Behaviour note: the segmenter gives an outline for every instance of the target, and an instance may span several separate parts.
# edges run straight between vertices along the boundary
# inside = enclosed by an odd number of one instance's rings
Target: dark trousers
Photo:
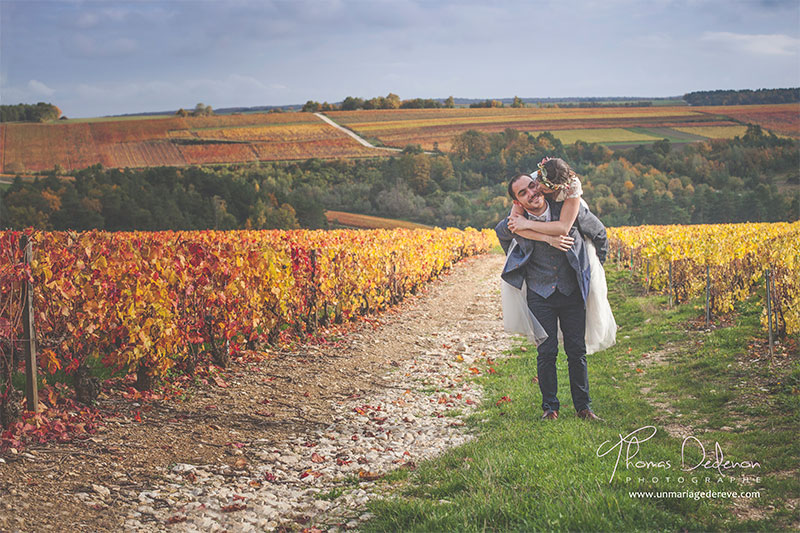
[[[559,410],[560,406],[557,396],[557,383],[556,362],[558,351],[558,334],[557,330],[559,320],[564,341],[564,349],[567,355],[571,395],[576,412],[590,407],[590,403],[585,341],[585,309],[580,290],[574,290],[568,297],[557,290],[549,298],[544,298],[528,288],[527,295],[528,305],[534,315],[548,334],[548,339],[538,346],[537,366],[539,386],[542,394],[542,409]]]

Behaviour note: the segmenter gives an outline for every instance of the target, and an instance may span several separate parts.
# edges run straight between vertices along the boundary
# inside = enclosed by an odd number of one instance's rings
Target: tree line
[[[61,110],[57,107],[50,103],[41,102],[34,104],[0,105],[0,122],[44,122],[54,120],[58,120],[61,116]]]
[[[720,90],[691,92],[684,95],[683,99],[691,105],[738,105],[795,103],[800,102],[800,88],[776,88],[778,89],[738,90]]]
[[[320,103],[316,101],[308,100],[300,110],[306,112],[313,112],[342,110],[347,111],[362,109],[368,110],[373,109],[407,109],[430,108],[455,108],[455,103],[453,95],[442,101],[435,99],[426,99],[418,98],[406,100],[401,100],[399,96],[393,93],[389,93],[386,97],[380,96],[367,99],[358,97],[348,96],[338,105],[326,102]]]
[[[32,226],[47,230],[156,230],[328,228],[325,209],[381,216],[446,227],[492,227],[511,209],[505,183],[516,173],[533,171],[544,156],[563,157],[582,178],[584,197],[594,212],[608,225],[720,223],[796,220],[800,215],[800,142],[766,134],[757,126],[750,126],[742,138],[702,142],[674,148],[668,140],[613,152],[603,145],[580,142],[565,146],[549,133],[533,135],[509,129],[500,133],[465,132],[454,139],[452,154],[426,154],[418,147],[409,147],[396,157],[354,160],[275,162],[207,167],[157,167],[145,169],[104,169],[100,164],[74,173],[74,179],[66,179],[53,171],[42,175],[33,183],[18,179],[0,196],[0,229]]]

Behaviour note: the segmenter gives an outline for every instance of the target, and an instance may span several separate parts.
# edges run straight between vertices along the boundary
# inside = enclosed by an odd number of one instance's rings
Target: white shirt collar
[[[548,222],[551,221],[551,215],[550,210],[549,203],[546,203],[546,208],[544,212],[540,215],[535,215],[529,211],[525,210],[531,218],[535,220],[546,221]]]

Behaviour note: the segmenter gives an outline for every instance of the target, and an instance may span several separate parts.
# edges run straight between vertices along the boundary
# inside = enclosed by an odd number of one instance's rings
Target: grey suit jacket
[[[569,265],[575,270],[578,283],[584,302],[588,295],[590,275],[591,276],[589,259],[582,235],[587,237],[593,242],[600,262],[604,263],[607,253],[608,247],[605,227],[597,217],[581,204],[575,223],[570,229],[569,236],[574,238],[573,246],[566,252]],[[495,230],[501,245],[507,255],[512,239],[516,239],[518,244],[507,261],[501,276],[505,281],[517,288],[521,288],[526,272],[526,265],[531,256],[536,252],[537,247],[550,246],[546,243],[527,239],[513,233],[508,229],[508,221],[507,216],[497,224]],[[552,220],[558,220],[563,202],[554,202],[548,199]]]

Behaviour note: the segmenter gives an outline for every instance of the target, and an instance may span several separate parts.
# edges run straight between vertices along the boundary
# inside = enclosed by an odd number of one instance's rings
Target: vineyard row
[[[487,251],[496,241],[493,232],[455,229],[413,230],[387,230],[183,232],[86,233],[56,232],[31,234],[34,256],[31,266],[24,265],[18,243],[21,232],[0,232],[0,356],[7,358],[11,339],[20,339],[20,305],[23,281],[28,278],[34,286],[34,310],[40,367],[51,373],[62,369],[71,374],[93,356],[109,368],[135,370],[150,377],[163,376],[171,366],[202,350],[231,353],[255,343],[304,338],[322,324],[350,320],[384,308],[414,291],[462,258]]]
[[[731,312],[735,302],[748,298],[756,286],[760,286],[766,270],[771,271],[772,295],[771,310],[778,333],[783,336],[800,332],[800,232],[800,222],[787,223],[731,224],[687,226],[646,226],[615,228],[609,229],[610,256],[627,263],[640,274],[639,281],[652,290],[668,292],[678,304],[703,295],[708,281],[710,310],[717,314]],[[766,298],[761,321],[766,329],[769,321]]]

